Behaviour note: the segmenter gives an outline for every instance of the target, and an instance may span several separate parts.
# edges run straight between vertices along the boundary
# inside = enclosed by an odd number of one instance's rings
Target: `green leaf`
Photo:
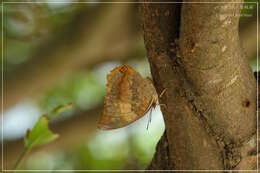
[[[53,119],[54,118],[61,113],[66,111],[72,108],[72,103],[71,103],[64,105],[60,105],[53,109],[48,116],[49,118]]]
[[[44,116],[40,118],[31,131],[27,131],[27,133],[24,139],[24,143],[26,150],[29,150],[35,147],[46,144],[50,142],[55,140],[58,136],[58,134],[54,134],[49,128],[48,125],[48,121],[47,117]]]

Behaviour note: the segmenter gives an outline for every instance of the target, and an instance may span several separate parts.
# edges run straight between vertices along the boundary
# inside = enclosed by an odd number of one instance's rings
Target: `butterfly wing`
[[[107,78],[107,93],[104,100],[104,111],[103,115],[100,120],[98,127],[105,130],[109,129],[113,129],[123,127],[135,121],[145,115],[146,112],[148,111],[152,104],[154,95],[157,95],[152,83],[149,79],[145,79],[137,72],[129,66],[124,65],[118,67],[111,71]]]

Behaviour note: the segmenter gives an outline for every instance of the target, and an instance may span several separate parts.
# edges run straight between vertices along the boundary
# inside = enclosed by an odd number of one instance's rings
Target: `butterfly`
[[[149,122],[151,122],[151,115],[152,111],[158,104],[158,96],[155,89],[151,79],[147,78],[143,78],[140,74],[131,67],[127,65],[122,65],[115,68],[107,75],[107,84],[106,95],[104,99],[104,111],[98,125],[99,129],[107,130],[120,128],[126,126],[142,117],[150,110]]]

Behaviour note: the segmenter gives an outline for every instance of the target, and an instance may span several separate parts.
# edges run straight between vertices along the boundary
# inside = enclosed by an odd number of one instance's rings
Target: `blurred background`
[[[97,130],[97,124],[103,110],[103,99],[105,94],[106,76],[114,67],[123,63],[133,66],[143,77],[150,76],[150,71],[146,56],[137,4],[70,3],[85,1],[61,0],[42,0],[43,3],[5,3],[2,13],[4,17],[2,29],[4,33],[3,37],[3,60],[1,69],[4,75],[3,100],[3,132],[4,148],[3,157],[4,169],[12,169],[16,161],[23,150],[23,137],[27,129],[32,127],[41,115],[48,113],[56,107],[63,104],[72,103],[72,109],[61,114],[50,123],[50,128],[61,136],[57,140],[47,145],[34,149],[25,159],[22,168],[29,169],[66,170],[104,169],[145,169],[151,160],[155,151],[155,147],[164,130],[163,118],[159,106],[153,111],[152,122],[146,131],[146,127],[148,120],[147,116],[124,128],[108,131]],[[256,71],[257,63],[257,46],[256,35],[257,31],[256,4],[245,4],[241,10],[242,14],[240,18],[240,31],[241,41],[253,70]]]

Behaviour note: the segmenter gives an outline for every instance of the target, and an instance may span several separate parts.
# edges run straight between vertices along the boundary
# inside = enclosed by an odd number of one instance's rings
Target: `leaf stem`
[[[24,149],[24,150],[21,154],[16,162],[14,167],[14,171],[13,172],[15,173],[16,171],[20,166],[23,160],[29,151],[29,149]]]

